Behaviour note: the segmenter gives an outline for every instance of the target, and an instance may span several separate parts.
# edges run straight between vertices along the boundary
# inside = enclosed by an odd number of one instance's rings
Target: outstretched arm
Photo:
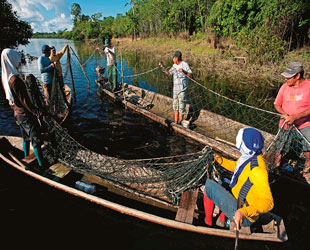
[[[65,53],[68,48],[68,44],[66,45],[65,45],[63,49],[60,51],[56,53],[56,55],[59,61]]]
[[[214,157],[216,162],[223,167],[228,170],[232,172],[234,172],[237,162],[237,161],[226,159],[228,158],[223,157],[220,155],[216,153],[215,152]]]
[[[170,73],[164,66],[162,62],[159,62],[159,67],[161,67],[163,71],[164,72],[168,75],[170,75]]]
[[[105,52],[104,54],[103,52],[105,48],[101,49],[98,45],[96,48],[97,51],[98,49],[99,53],[102,57],[106,56]]]

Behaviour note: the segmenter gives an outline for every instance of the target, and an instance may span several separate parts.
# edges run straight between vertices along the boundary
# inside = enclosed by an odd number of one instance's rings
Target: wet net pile
[[[48,125],[49,139],[44,151],[44,157],[51,162],[59,161],[73,169],[77,172],[84,174],[89,174],[97,176],[110,183],[128,191],[138,194],[159,199],[172,204],[178,204],[182,193],[186,190],[196,188],[203,185],[208,175],[212,170],[214,159],[213,152],[210,148],[206,147],[200,152],[190,154],[152,159],[130,160],[124,160],[96,153],[88,149],[81,145],[66,132],[55,120],[46,118],[45,121]]]

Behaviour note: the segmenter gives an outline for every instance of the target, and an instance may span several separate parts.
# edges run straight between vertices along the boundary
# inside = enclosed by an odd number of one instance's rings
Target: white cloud
[[[60,30],[68,29],[69,31],[73,27],[69,9],[67,0],[8,0],[12,5],[13,10],[16,11],[18,16],[23,20],[27,21],[32,27],[35,32],[56,32]]]
[[[17,12],[17,14],[20,18],[24,20],[39,21],[43,21],[44,19],[43,15],[40,13],[40,9],[38,8],[37,1],[25,0],[8,0],[8,2],[12,4],[12,9]]]
[[[57,32],[58,30],[62,30],[66,29],[71,30],[73,27],[72,21],[70,17],[65,17],[67,16],[63,13],[61,13],[60,16],[57,17],[51,20],[43,22],[42,27],[41,27],[43,32],[49,32],[53,31]]]

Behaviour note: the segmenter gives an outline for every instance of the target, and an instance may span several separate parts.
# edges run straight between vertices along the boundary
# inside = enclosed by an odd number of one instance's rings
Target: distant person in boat
[[[285,131],[293,129],[292,124],[299,130],[306,140],[304,140],[302,151],[306,152],[306,158],[303,176],[310,185],[310,110],[310,81],[304,78],[304,71],[302,63],[298,62],[291,62],[285,72],[280,74],[287,80],[281,87],[274,102],[274,107],[281,115],[279,126],[280,126],[280,133],[279,135],[280,141],[277,146],[279,152],[276,161],[276,166],[280,166],[281,164],[282,155],[286,154],[290,148],[293,140],[292,136],[288,136],[287,140],[281,140],[281,134],[285,134]]]
[[[274,204],[273,199],[268,180],[268,174],[265,161],[262,155],[262,150],[264,146],[264,138],[258,130],[251,128],[244,129],[240,129],[236,138],[236,146],[241,153],[241,157],[236,161],[227,159],[215,153],[215,159],[221,166],[234,173],[229,185],[229,191],[218,183],[210,179],[207,180],[205,186],[204,204],[205,208],[205,221],[208,225],[212,220],[212,215],[215,203],[221,211],[228,217],[231,223],[236,222],[236,229],[239,230],[241,226],[248,227],[259,218],[260,214],[269,212],[273,208]],[[241,204],[239,209],[237,209],[239,197]]]
[[[49,59],[51,48],[47,45],[43,45],[42,48],[42,56],[40,56],[38,60],[38,64],[39,70],[41,74],[42,87],[45,99],[45,102],[48,107],[49,103],[52,86],[54,69],[56,64]]]
[[[40,130],[38,122],[36,117],[40,116],[41,112],[33,105],[27,92],[26,86],[22,79],[18,69],[21,63],[21,55],[14,50],[10,49],[4,49],[2,52],[1,57],[2,73],[1,71],[2,84],[5,91],[6,98],[14,112],[16,122],[20,128],[23,139],[23,143],[24,155],[25,157],[29,155],[30,141],[33,148],[33,151],[37,159],[39,166],[42,166],[42,156],[41,147]]]
[[[104,45],[103,54],[99,47],[97,47],[97,48],[102,56],[106,56],[107,60],[107,69],[108,79],[110,87],[110,88],[114,93],[117,89],[117,71],[116,54],[116,50],[114,46],[112,45],[111,44],[111,40],[109,39],[105,39]]]
[[[51,49],[49,58],[51,61],[57,63],[55,64],[57,71],[58,78],[62,88],[63,86],[64,88],[64,82],[63,78],[62,67],[60,61],[60,60],[63,56],[68,48],[68,45],[65,45],[63,49],[61,51],[57,52],[54,46],[51,46],[50,49]]]
[[[167,75],[173,75],[173,101],[174,119],[175,123],[180,124],[184,118],[184,117],[186,110],[185,111],[186,103],[186,91],[188,87],[188,77],[192,78],[193,77],[192,72],[188,64],[184,61],[182,61],[182,53],[179,51],[175,51],[175,52],[172,56],[174,65],[168,70],[161,64],[163,63],[159,63],[159,65]]]

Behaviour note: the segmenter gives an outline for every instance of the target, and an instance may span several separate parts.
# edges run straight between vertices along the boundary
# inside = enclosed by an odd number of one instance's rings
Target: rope
[[[124,78],[131,78],[136,77],[150,73],[158,69],[160,67],[155,67],[157,68],[154,68],[148,71],[138,74],[134,75],[124,76]]]
[[[240,105],[253,109],[268,113],[275,115],[280,117],[281,115],[281,114],[265,110],[252,106],[239,102],[222,95],[218,93],[213,91],[214,90],[209,89],[192,78],[191,78],[186,75],[185,75],[186,77],[201,87],[214,94],[225,99],[231,101],[229,102],[233,102],[239,105]]]
[[[94,56],[97,50],[96,48],[95,50],[92,54],[90,57],[89,55],[89,58],[81,65],[84,66],[85,66],[90,59]]]

